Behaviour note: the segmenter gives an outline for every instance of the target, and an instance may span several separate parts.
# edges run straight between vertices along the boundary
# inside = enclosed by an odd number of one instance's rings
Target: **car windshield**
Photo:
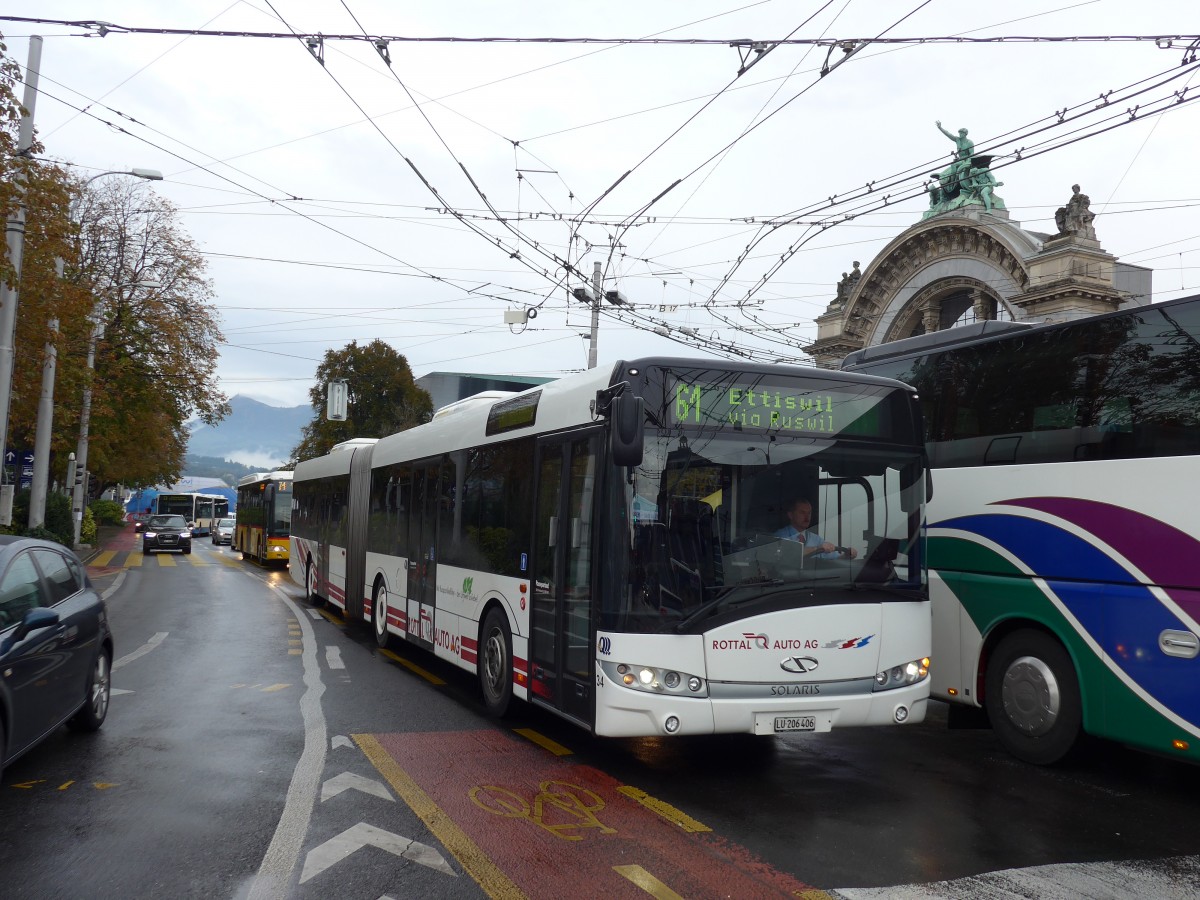
[[[187,523],[181,515],[160,515],[150,518],[149,525],[150,528],[185,528]]]
[[[233,519],[226,518],[218,521],[218,527],[223,528],[233,528],[234,523]]]

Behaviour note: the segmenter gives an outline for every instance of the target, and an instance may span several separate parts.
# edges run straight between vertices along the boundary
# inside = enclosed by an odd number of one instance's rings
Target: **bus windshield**
[[[925,588],[919,541],[924,494],[923,465],[918,451],[853,440],[824,439],[785,433],[753,433],[727,428],[695,434],[672,427],[648,434],[643,462],[617,489],[615,522],[628,523],[625,533],[611,537],[625,551],[609,561],[614,590],[605,590],[604,627],[619,631],[648,632],[703,630],[713,617],[728,612],[745,616],[747,604],[765,602],[791,606],[835,602],[839,596],[863,591],[862,600],[918,599]]]

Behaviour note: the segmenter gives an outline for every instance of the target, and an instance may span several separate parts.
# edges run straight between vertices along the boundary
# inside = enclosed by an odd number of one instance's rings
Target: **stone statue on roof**
[[[1096,240],[1096,234],[1093,224],[1095,216],[1090,210],[1090,198],[1081,192],[1079,184],[1074,184],[1072,188],[1073,194],[1065,206],[1058,209],[1055,214],[1055,218],[1059,236],[1069,235],[1089,240]]]

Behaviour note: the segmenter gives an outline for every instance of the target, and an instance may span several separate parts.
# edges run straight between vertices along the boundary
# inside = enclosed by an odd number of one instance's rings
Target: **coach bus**
[[[244,476],[238,483],[234,533],[231,548],[242,553],[243,558],[250,558],[264,565],[273,564],[287,565],[290,546],[290,524],[292,516],[292,471],[275,471]]]
[[[207,535],[218,518],[228,517],[228,499],[216,495],[200,493],[178,493],[159,493],[155,499],[155,512],[159,514],[178,514],[184,516],[193,526],[193,535]]]
[[[931,635],[921,527],[927,485],[916,393],[890,380],[806,368],[650,358],[595,369],[516,394],[485,393],[442,409],[426,424],[375,441],[362,439],[296,465],[290,572],[315,602],[330,602],[349,618],[369,623],[381,648],[399,639],[477,675],[488,713],[502,716],[514,697],[552,711],[599,735],[628,736],[716,733],[827,732],[833,727],[921,721],[926,711]],[[782,539],[793,499],[802,499],[814,527],[805,542]]]
[[[937,495],[930,505],[928,537],[936,667],[931,680],[935,697],[984,709],[1002,745],[1021,759],[1047,765],[1067,755],[1082,732],[1200,762],[1200,507],[1192,500],[1200,477],[1200,307],[1199,297],[1129,309],[1062,324],[979,323],[860,350],[846,358],[844,369],[896,378],[915,386],[923,404],[928,455],[937,477]]]

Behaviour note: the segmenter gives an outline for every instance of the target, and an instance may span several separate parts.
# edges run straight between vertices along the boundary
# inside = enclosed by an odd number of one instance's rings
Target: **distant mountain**
[[[231,414],[214,427],[195,422],[188,444],[189,455],[233,460],[248,466],[270,467],[279,465],[289,460],[291,451],[300,443],[302,428],[313,419],[312,406],[276,407],[239,395],[230,399]]]

